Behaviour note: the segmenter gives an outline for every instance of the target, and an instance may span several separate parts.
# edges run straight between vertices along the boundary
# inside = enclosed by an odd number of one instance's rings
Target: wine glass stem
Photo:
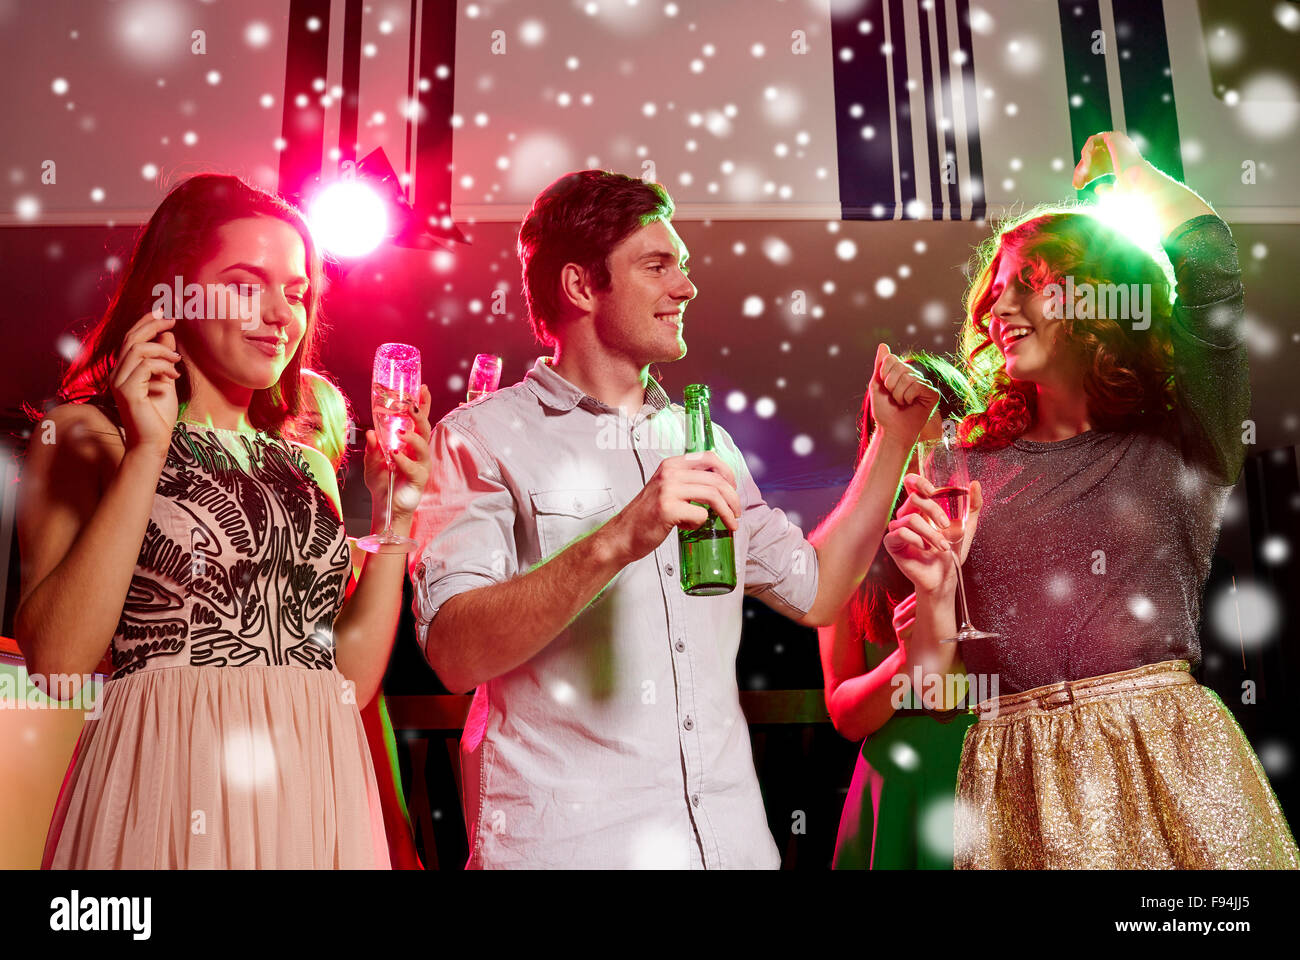
[[[970,622],[966,596],[961,570],[961,565],[959,553],[960,545],[958,545],[953,552],[956,570],[958,587],[958,591],[961,601],[961,607],[962,619],[958,630],[964,630]]]
[[[386,502],[386,521],[384,531],[384,537],[390,537],[392,533],[391,525],[393,498],[393,494],[395,483],[395,466],[391,461],[388,463],[389,481]]]

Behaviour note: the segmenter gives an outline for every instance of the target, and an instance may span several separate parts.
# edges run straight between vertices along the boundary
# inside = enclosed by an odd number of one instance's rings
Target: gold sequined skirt
[[[959,869],[1298,869],[1300,860],[1295,841],[1264,772],[1238,724],[1216,694],[1191,678],[1188,661],[1166,661],[1112,674],[1043,687],[982,702],[963,746],[957,794],[954,866]]]

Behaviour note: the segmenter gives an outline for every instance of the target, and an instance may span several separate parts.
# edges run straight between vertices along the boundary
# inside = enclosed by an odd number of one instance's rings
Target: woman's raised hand
[[[1144,190],[1162,175],[1151,164],[1142,157],[1134,141],[1124,133],[1116,131],[1107,131],[1090,136],[1081,149],[1079,162],[1073,172],[1072,183],[1076,189],[1082,189],[1094,180],[1104,175],[1112,175],[1116,178],[1115,188],[1123,191],[1129,189]],[[1113,188],[1102,185],[1097,191],[1099,195]]]
[[[1142,156],[1133,140],[1125,134],[1117,131],[1107,131],[1090,136],[1081,150],[1080,160],[1073,173],[1073,185],[1080,190],[1098,177],[1112,174],[1116,177],[1113,185],[1099,184],[1095,191],[1099,199],[1111,193],[1116,200],[1138,198],[1148,206],[1163,239],[1168,237],[1178,225],[1200,215],[1218,215],[1196,192],[1161,171]]]
[[[917,597],[915,591],[895,606],[892,618],[892,623],[899,647],[906,653],[907,644],[913,634],[916,618],[916,607]]]
[[[914,444],[939,401],[941,395],[920,373],[891,352],[886,344],[880,343],[878,349],[869,387],[872,415],[878,428],[909,445]]]
[[[178,401],[175,383],[181,374],[175,365],[182,357],[176,350],[175,334],[171,331],[176,320],[151,312],[142,317],[127,333],[114,359],[110,376],[112,393],[123,423],[126,449],[145,447],[166,451],[178,416]]]

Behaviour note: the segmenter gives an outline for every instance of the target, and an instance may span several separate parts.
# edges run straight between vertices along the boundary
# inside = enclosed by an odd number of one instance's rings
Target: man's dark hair
[[[537,339],[548,346],[555,346],[554,325],[560,319],[560,272],[567,263],[575,263],[588,273],[596,290],[607,290],[611,281],[607,258],[612,250],[638,229],[658,219],[669,220],[675,208],[666,190],[659,184],[608,171],[586,170],[563,175],[539,194],[519,231],[518,251],[522,266],[522,285],[533,331]]]

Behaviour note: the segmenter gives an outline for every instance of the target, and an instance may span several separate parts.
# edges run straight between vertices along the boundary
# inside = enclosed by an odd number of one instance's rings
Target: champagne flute
[[[502,358],[498,355],[481,353],[476,355],[470,375],[466,403],[471,403],[479,397],[497,390],[500,382],[502,366]]]
[[[417,410],[421,378],[421,358],[418,348],[400,343],[386,343],[380,345],[375,354],[372,378],[372,410],[377,438],[383,450],[389,474],[385,529],[380,533],[360,538],[357,543],[360,548],[372,553],[409,553],[417,544],[413,538],[396,535],[392,529],[392,509],[394,488],[396,481],[393,453],[401,449],[406,433],[414,428],[414,414]]]
[[[953,548],[961,605],[962,623],[955,637],[947,638],[942,642],[997,639],[1000,635],[979,630],[971,623],[967,603],[967,595],[962,576],[960,551],[965,533],[965,524],[969,507],[969,474],[967,450],[959,444],[951,421],[945,421],[940,438],[918,442],[917,448],[919,467],[922,476],[937,487],[932,497],[950,520],[942,532]]]

